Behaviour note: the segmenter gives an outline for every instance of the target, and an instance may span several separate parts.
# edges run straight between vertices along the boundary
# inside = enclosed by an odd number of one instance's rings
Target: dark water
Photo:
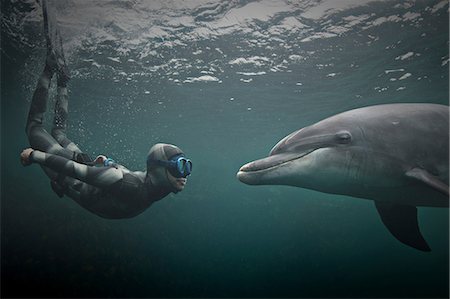
[[[106,220],[89,213],[67,198],[58,198],[51,190],[48,180],[38,166],[23,168],[18,161],[19,152],[28,145],[24,131],[28,105],[45,56],[40,19],[33,19],[40,7],[31,1],[6,1],[2,6],[1,115],[1,297],[406,297],[449,297],[449,244],[448,209],[419,208],[419,220],[422,232],[432,249],[429,254],[417,251],[398,242],[383,225],[371,201],[282,186],[246,186],[234,176],[242,164],[266,155],[275,143],[290,132],[342,111],[373,104],[407,102],[448,103],[448,5],[439,1],[377,1],[317,19],[303,17],[300,12],[319,3],[307,1],[308,6],[247,25],[246,29],[264,32],[285,16],[297,17],[312,29],[308,32],[285,31],[275,39],[260,38],[265,45],[253,47],[248,41],[256,38],[246,31],[200,39],[177,46],[155,48],[160,54],[138,61],[143,49],[136,47],[122,55],[117,53],[123,37],[112,42],[89,33],[83,38],[78,27],[61,17],[73,78],[70,84],[70,118],[69,137],[89,154],[107,154],[131,169],[144,169],[146,152],[156,142],[165,142],[178,144],[194,160],[194,171],[185,190],[156,203],[141,215],[129,220]],[[306,37],[360,15],[368,15],[364,22],[337,36],[300,42]],[[77,7],[77,1],[60,1],[57,13],[68,18]],[[254,2],[228,2],[213,20]],[[220,82],[183,82],[190,77],[199,78],[212,68]],[[231,63],[235,58],[266,57],[260,65]],[[87,24],[110,32],[119,30],[120,22],[105,25],[101,21]],[[368,28],[363,24],[393,15],[400,19]],[[193,11],[201,21],[202,12],[213,4],[199,2]],[[170,63],[152,72],[151,67],[167,63],[174,58],[185,58],[180,67]],[[157,45],[177,39],[175,35],[149,41]],[[170,9],[182,4],[172,3],[160,13],[172,16]],[[250,76],[241,73],[262,71],[266,74]],[[409,20],[407,12],[421,14]],[[119,65],[107,57],[120,57]],[[192,54],[200,48],[202,54]]]

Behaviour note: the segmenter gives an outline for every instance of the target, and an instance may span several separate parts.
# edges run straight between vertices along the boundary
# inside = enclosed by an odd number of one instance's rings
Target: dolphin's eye
[[[337,142],[342,144],[346,144],[350,142],[352,138],[351,134],[347,131],[339,131],[336,135]]]

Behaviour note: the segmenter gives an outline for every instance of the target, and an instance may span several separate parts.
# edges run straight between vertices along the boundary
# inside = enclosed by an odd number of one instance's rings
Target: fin
[[[58,81],[63,84],[67,83],[70,79],[70,72],[67,66],[65,58],[64,53],[62,42],[62,38],[57,25],[57,21],[55,16],[55,12],[48,6],[47,0],[42,0],[42,7],[44,23],[44,31],[46,39],[47,49],[47,63],[51,65],[54,70],[57,71]]]
[[[47,48],[51,47],[51,44],[49,36],[49,27],[48,29],[49,24],[47,8],[47,0],[41,0],[42,9],[44,25],[44,31],[46,39],[47,44]]]
[[[434,176],[425,170],[423,169],[418,168],[414,168],[406,172],[406,176],[417,180],[442,193],[447,196],[449,196],[449,186],[444,183]]]
[[[44,30],[46,41],[48,51],[52,50],[56,53],[60,52],[61,48],[58,42],[60,35],[57,27],[57,23],[55,18],[54,11],[53,12],[49,6],[48,8],[47,0],[42,0],[42,9],[44,24]]]
[[[417,208],[413,206],[401,205],[393,205],[375,201],[375,204],[382,221],[394,237],[403,243],[419,250],[429,252],[431,249],[423,237],[420,231],[417,218]]]

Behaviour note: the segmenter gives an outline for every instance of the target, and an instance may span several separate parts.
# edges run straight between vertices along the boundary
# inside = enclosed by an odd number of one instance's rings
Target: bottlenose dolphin
[[[394,236],[403,243],[423,251],[431,250],[420,232],[417,217],[417,206],[442,207],[449,207],[449,106],[434,104],[388,104],[365,107],[344,112],[330,117],[294,132],[284,138],[273,147],[268,157],[248,163],[240,168],[237,177],[241,182],[251,185],[288,185],[311,189],[327,193],[338,194],[373,200],[383,223]]]

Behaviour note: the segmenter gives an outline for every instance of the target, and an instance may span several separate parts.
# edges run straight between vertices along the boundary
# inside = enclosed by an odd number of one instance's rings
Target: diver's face
[[[166,170],[168,179],[172,187],[179,192],[183,190],[187,182],[187,178],[177,178],[173,176]]]

